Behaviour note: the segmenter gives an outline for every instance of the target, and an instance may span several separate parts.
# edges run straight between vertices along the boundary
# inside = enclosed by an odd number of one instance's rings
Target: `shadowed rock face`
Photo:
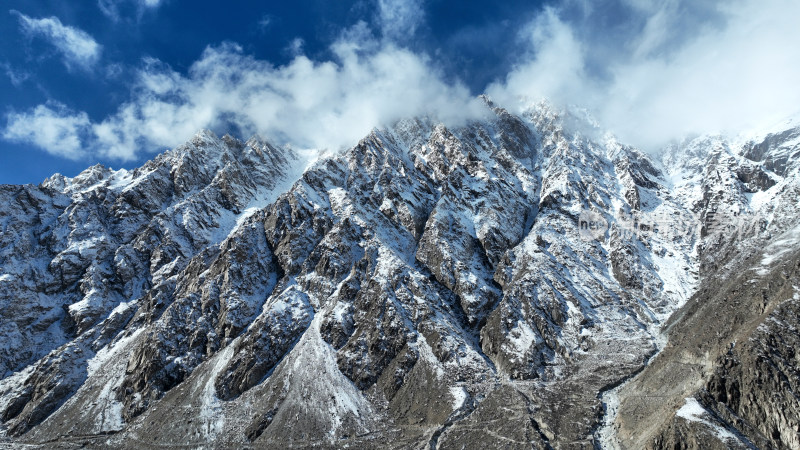
[[[789,207],[761,207],[763,198],[795,199],[797,184],[765,167],[772,148],[786,149],[774,139],[759,153],[711,140],[693,142],[666,155],[662,164],[608,136],[594,142],[563,125],[576,119],[542,103],[517,116],[487,101],[487,119],[451,128],[430,119],[408,119],[372,132],[352,148],[309,165],[293,152],[257,138],[244,142],[207,133],[129,173],[94,166],[72,180],[57,175],[39,186],[1,186],[12,200],[0,208],[0,280],[9,288],[0,293],[5,373],[0,385],[0,433],[21,442],[90,443],[95,446],[187,445],[288,447],[577,448],[607,444],[597,438],[604,410],[599,393],[642,370],[659,347],[661,325],[693,295],[671,322],[669,346],[652,363],[655,368],[680,338],[704,326],[697,319],[702,298],[720,294],[713,280],[737,280],[736,267],[761,268],[759,258],[744,261],[736,245],[778,245],[797,211]],[[776,396],[755,409],[742,386],[795,392],[791,330],[791,305],[771,306],[784,291],[768,291],[764,306],[743,295],[743,315],[725,315],[719,326],[732,330],[755,321],[744,313],[780,314],[770,325],[748,329],[757,345],[740,343],[731,350],[697,352],[698,368],[679,373],[711,416],[730,413],[740,430],[754,430],[774,447],[797,445],[787,435],[795,424],[791,395]],[[652,445],[700,445],[707,441],[702,424],[663,420],[651,429]],[[765,216],[732,234],[718,227],[719,218],[757,210]],[[634,425],[623,388],[620,395],[620,438]],[[581,229],[581,218],[589,212],[609,225],[588,237]],[[688,221],[688,232],[673,225]]]
[[[713,374],[699,394],[702,402],[725,423],[729,423],[751,442],[762,448],[800,448],[800,405],[797,400],[800,389],[800,367],[797,354],[800,343],[800,301],[794,298],[780,303],[750,337],[737,348],[733,348],[716,362]]]
[[[797,140],[800,135],[800,128],[795,127],[787,130],[781,130],[775,133],[770,133],[759,142],[749,142],[744,149],[743,156],[755,162],[763,163],[764,168],[780,176],[784,177],[788,175],[792,172],[792,168],[796,167],[797,161],[800,156],[800,149],[797,145]]]

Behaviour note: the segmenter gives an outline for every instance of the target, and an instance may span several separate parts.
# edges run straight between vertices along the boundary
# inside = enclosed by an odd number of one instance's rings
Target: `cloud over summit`
[[[488,92],[503,103],[513,104],[516,100],[546,98],[561,104],[572,104],[587,108],[607,127],[629,142],[652,150],[686,134],[714,132],[737,132],[769,124],[800,112],[800,92],[794,80],[800,79],[800,28],[800,3],[791,0],[711,2],[625,0],[621,2],[606,1],[580,7],[570,15],[566,9],[549,8],[520,33],[525,55],[505,78],[489,86]],[[628,15],[626,31],[609,40],[603,36],[609,30],[585,24],[601,23],[605,8],[623,8]]]
[[[147,59],[138,73],[131,99],[120,107],[116,113],[97,122],[89,122],[85,113],[42,105],[32,112],[10,115],[5,135],[6,139],[27,140],[45,149],[52,141],[33,138],[28,123],[53,121],[52,128],[69,137],[70,145],[47,148],[51,152],[70,157],[78,154],[78,148],[113,159],[130,160],[138,157],[142,149],[157,150],[178,145],[202,128],[235,129],[244,135],[257,133],[302,148],[335,149],[355,143],[374,127],[406,117],[429,114],[449,123],[459,123],[481,111],[480,102],[462,85],[445,83],[426,57],[388,43],[377,42],[362,22],[345,32],[330,48],[335,58],[325,61],[313,61],[303,54],[296,55],[288,64],[279,67],[245,54],[239,45],[227,44],[207,48],[184,75],[157,60]]]

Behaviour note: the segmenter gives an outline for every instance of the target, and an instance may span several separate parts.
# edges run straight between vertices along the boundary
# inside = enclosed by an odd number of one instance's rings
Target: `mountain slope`
[[[679,155],[691,155],[697,162],[688,164],[671,155],[666,158],[674,173],[684,174],[678,188],[689,202],[705,213],[706,235],[700,255],[704,281],[692,299],[670,319],[667,329],[670,344],[650,365],[619,393],[621,402],[618,419],[622,448],[672,448],[677,445],[701,448],[798,448],[799,415],[797,358],[794,350],[799,337],[796,312],[800,302],[798,267],[800,233],[797,224],[800,189],[800,148],[797,138],[800,128],[791,128],[736,144],[719,137],[699,139],[688,143],[686,149],[676,149]],[[685,169],[689,167],[702,168],[687,176]],[[702,178],[702,185],[692,180],[693,176]]]

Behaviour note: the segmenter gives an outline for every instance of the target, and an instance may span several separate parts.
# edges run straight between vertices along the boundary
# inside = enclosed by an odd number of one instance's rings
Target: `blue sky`
[[[458,123],[481,115],[475,97],[483,92],[513,111],[545,97],[557,105],[572,104],[588,108],[601,123],[635,145],[652,150],[683,134],[713,131],[741,131],[800,111],[800,26],[800,2],[789,0],[682,1],[678,0],[582,0],[489,2],[436,0],[387,0],[276,2],[220,2],[169,0],[88,0],[83,2],[6,0],[0,18],[0,183],[38,183],[56,171],[71,176],[97,162],[117,168],[137,166],[157,153],[180,144],[202,127],[247,138],[254,133],[301,148],[338,148],[353,144],[373,127],[410,115],[430,114],[448,123]]]

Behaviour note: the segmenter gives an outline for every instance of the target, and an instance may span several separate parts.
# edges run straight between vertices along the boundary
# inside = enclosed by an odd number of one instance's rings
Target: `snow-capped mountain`
[[[410,118],[371,132],[354,147],[315,161],[256,136],[245,142],[204,132],[132,172],[93,167],[71,179],[56,175],[38,186],[4,186],[0,215],[0,352],[0,434],[11,443],[141,447],[169,446],[517,448],[670,447],[674,445],[796,447],[800,411],[797,355],[800,297],[800,127],[779,128],[741,140],[709,135],[677,144],[653,158],[601,131],[578,115],[538,103],[517,117],[486,99],[487,119],[449,128],[431,118]]]

